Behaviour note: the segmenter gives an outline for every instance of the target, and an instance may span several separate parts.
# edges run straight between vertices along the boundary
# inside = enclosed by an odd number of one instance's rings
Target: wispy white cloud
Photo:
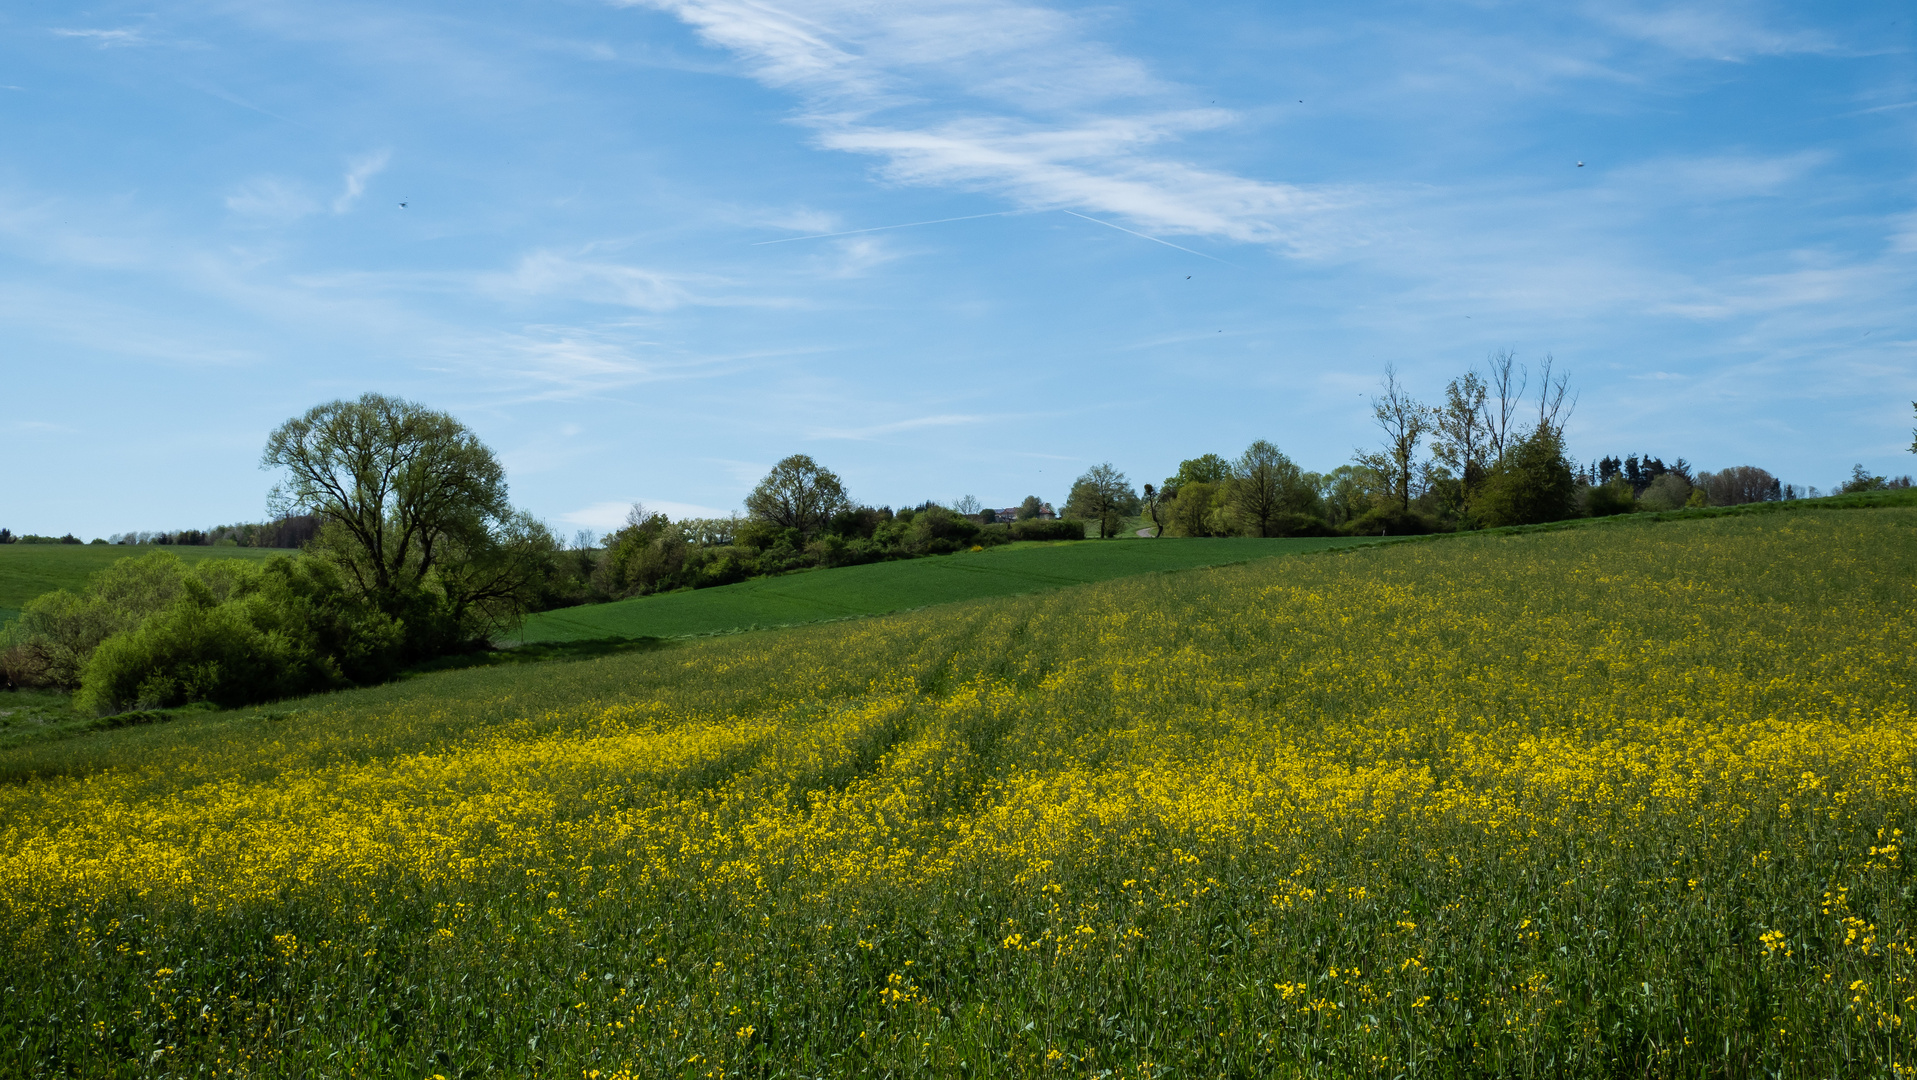
[[[1619,168],[1610,174],[1609,181],[1613,186],[1632,188],[1636,198],[1714,200],[1782,194],[1789,185],[1802,181],[1832,157],[1826,150],[1808,150],[1784,155],[1728,154],[1661,158]]]
[[[1901,254],[1917,254],[1917,211],[1894,216],[1888,223],[1890,227],[1888,246],[1891,251]]]
[[[694,300],[684,278],[659,271],[610,262],[585,260],[550,251],[538,251],[524,256],[510,273],[484,276],[481,287],[497,294],[515,294],[538,297],[562,297],[594,303],[620,306],[655,312],[674,309]]]
[[[50,30],[53,35],[90,41],[102,48],[124,47],[149,43],[141,30],[130,28],[101,29],[85,28],[77,29],[55,28]]]
[[[365,193],[367,181],[385,169],[390,159],[389,151],[380,151],[359,157],[351,161],[343,178],[341,191],[332,202],[332,209],[335,214],[344,214]]]
[[[224,202],[228,210],[244,217],[280,222],[293,220],[319,212],[330,205],[332,214],[345,214],[364,195],[370,179],[385,169],[390,160],[389,152],[381,151],[351,159],[341,179],[339,192],[324,206],[304,183],[277,176],[259,176],[245,181],[225,197]]]
[[[851,237],[832,241],[830,258],[820,260],[820,274],[827,277],[842,279],[858,278],[901,257],[900,250],[882,238],[868,237]]]
[[[1358,200],[1355,192],[1274,182],[1192,165],[1169,156],[1167,148],[1185,136],[1229,126],[1240,119],[1230,111],[1183,104],[1192,95],[1155,77],[1142,64],[1091,41],[1073,15],[1012,0],[874,6],[845,0],[628,0],[670,12],[694,27],[705,40],[736,55],[759,81],[796,92],[802,100],[801,118],[823,147],[878,157],[880,176],[895,183],[986,191],[1031,208],[1070,208],[1123,217],[1149,231],[1284,246],[1305,253],[1344,242],[1325,221]],[[916,115],[927,97],[941,99],[942,116]]]
[[[1717,2],[1688,2],[1651,7],[1636,7],[1607,2],[1594,5],[1590,11],[1598,21],[1623,34],[1646,41],[1683,57],[1739,61],[1761,56],[1834,52],[1835,44],[1823,35],[1804,30],[1782,29],[1770,24],[1756,5],[1728,0]]]
[[[460,349],[459,366],[469,371],[476,367],[487,369],[495,381],[518,382],[532,389],[531,397],[548,399],[603,392],[665,377],[669,365],[645,352],[648,343],[622,340],[606,333],[578,327],[533,327],[522,333]]]
[[[244,217],[272,221],[289,221],[321,210],[321,204],[297,182],[278,177],[264,176],[250,179],[224,197],[224,204],[229,211]]]
[[[805,349],[778,349],[717,353],[696,352],[679,345],[642,338],[630,326],[542,324],[493,333],[449,333],[420,348],[423,368],[455,376],[514,402],[575,400],[605,396],[633,386],[737,376],[743,371],[813,351]]]

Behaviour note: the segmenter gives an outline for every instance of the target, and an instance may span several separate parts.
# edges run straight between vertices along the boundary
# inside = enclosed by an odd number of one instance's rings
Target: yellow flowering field
[[[1187,572],[583,661],[445,673],[388,687],[0,754],[0,1073],[10,1076],[781,1077],[850,1076],[1893,1076],[1917,1073],[1917,894],[1904,852],[1917,800],[1917,510],[1884,508],[1457,538]]]

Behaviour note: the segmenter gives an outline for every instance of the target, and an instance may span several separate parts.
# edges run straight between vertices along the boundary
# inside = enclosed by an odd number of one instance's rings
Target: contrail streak
[[[1158,238],[1119,226],[1115,224],[1065,209],[1064,213],[1095,223],[1178,250],[1230,266],[1236,266],[1218,258],[1180,246]]]
[[[947,218],[822,234],[793,237],[757,242],[749,246],[760,246],[805,240],[846,236],[934,224],[1029,213],[1034,212],[1027,210],[1012,210],[1006,211]]]

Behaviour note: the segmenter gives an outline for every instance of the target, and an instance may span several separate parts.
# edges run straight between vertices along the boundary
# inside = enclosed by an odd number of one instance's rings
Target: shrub
[[[1652,511],[1674,510],[1686,506],[1694,489],[1689,481],[1675,472],[1667,472],[1657,476],[1638,498],[1639,505],[1644,509]]]
[[[1579,495],[1586,516],[1601,517],[1633,512],[1636,508],[1636,500],[1631,485],[1620,477],[1614,477],[1602,484],[1584,489]]]
[[[907,546],[913,550],[927,554],[944,554],[971,546],[984,528],[973,518],[959,515],[938,506],[931,506],[916,516],[907,539]]]
[[[206,564],[180,577],[178,596],[165,608],[101,642],[87,659],[75,705],[102,715],[134,708],[164,708],[201,701],[231,707],[384,679],[395,671],[406,638],[400,623],[354,595],[334,567],[316,560],[276,557],[257,567],[228,562],[217,577],[196,572],[219,564]]]
[[[171,552],[157,551],[118,561],[94,575],[82,592],[55,591],[28,602],[0,657],[0,672],[13,685],[77,688],[80,707],[104,714],[134,707],[165,707],[199,701],[233,705],[388,678],[396,669],[402,645],[401,623],[371,607],[332,565],[311,558],[276,557],[259,564],[219,559],[188,568]],[[434,612],[420,612],[419,620],[430,624]]]
[[[1029,541],[1081,540],[1086,538],[1086,522],[1074,519],[1049,520],[1034,518],[1014,522],[1009,527],[1009,535],[1012,540]]]
[[[1278,514],[1270,522],[1270,535],[1276,537],[1315,537],[1336,535],[1334,531],[1318,516],[1306,512],[1286,511]]]
[[[75,703],[80,709],[102,715],[138,708],[163,708],[198,701],[234,705],[286,696],[291,693],[330,688],[324,683],[311,686],[290,644],[283,636],[260,632],[235,605],[222,605],[195,597],[146,622],[138,630],[109,637],[90,656]]]
[[[38,684],[72,689],[80,685],[82,671],[94,650],[110,636],[137,628],[145,619],[171,605],[180,594],[188,569],[172,552],[156,551],[140,557],[119,560],[93,575],[80,594],[57,590],[28,601],[11,636],[20,655],[9,665],[17,670],[34,672]],[[209,563],[202,568],[218,575],[213,581],[223,581],[237,567],[219,567]]]
[[[1443,531],[1443,527],[1438,520],[1414,507],[1409,509],[1395,505],[1374,508],[1347,523],[1342,530],[1348,535],[1361,536],[1386,536],[1423,535]]]
[[[23,644],[7,644],[0,641],[0,682],[6,689],[30,689],[46,687],[54,685],[49,673],[45,655]]]

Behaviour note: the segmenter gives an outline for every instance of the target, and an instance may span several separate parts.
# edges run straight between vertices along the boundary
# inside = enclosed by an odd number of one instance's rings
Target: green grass
[[[1917,511],[1746,515],[1464,537],[1117,580],[872,618],[647,645],[546,646],[559,662],[501,661],[343,693],[0,750],[0,1063],[5,1076],[707,1077],[1723,1077],[1891,1076],[1913,1059],[1917,882],[1901,846],[1916,830],[1917,755],[1908,736],[1917,634],[1907,610],[1917,564]]]
[[[0,545],[0,626],[13,619],[28,600],[55,589],[79,590],[90,575],[117,560],[160,550],[170,551],[189,563],[211,558],[263,559],[276,554],[290,554],[287,550],[213,546],[144,546],[21,544]]]
[[[763,578],[716,588],[662,594],[611,603],[570,608],[530,616],[511,640],[554,642],[607,638],[682,637],[769,626],[792,625],[887,613],[958,601],[1031,593],[1159,571],[1181,570],[1376,543],[1376,538],[1286,539],[1215,538],[1013,544],[981,551]]]

